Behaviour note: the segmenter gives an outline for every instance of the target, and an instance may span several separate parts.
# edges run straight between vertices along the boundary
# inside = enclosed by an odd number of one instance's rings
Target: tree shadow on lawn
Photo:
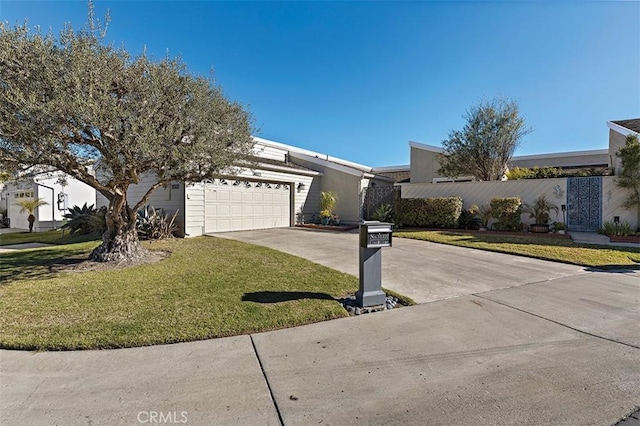
[[[53,248],[49,249],[19,250],[9,253],[4,253],[0,255],[0,287],[20,280],[45,279],[57,275],[56,269],[62,266],[66,266],[80,263],[86,260],[88,255],[87,251],[82,249],[74,250],[60,250],[60,248]]]
[[[275,303],[305,299],[326,300],[337,301],[339,300],[330,295],[325,293],[314,292],[282,291],[261,291],[246,293],[242,296],[242,301],[246,301],[260,303]]]

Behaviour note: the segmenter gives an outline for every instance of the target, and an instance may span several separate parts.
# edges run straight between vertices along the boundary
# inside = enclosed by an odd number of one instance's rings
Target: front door
[[[595,232],[602,226],[601,220],[602,216],[602,176],[593,176],[591,177],[574,177],[568,178],[567,187],[567,224],[568,230],[572,231]]]

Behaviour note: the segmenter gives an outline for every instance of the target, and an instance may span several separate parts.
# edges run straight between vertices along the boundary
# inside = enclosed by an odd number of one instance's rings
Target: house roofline
[[[411,148],[415,148],[433,152],[442,153],[446,152],[445,151],[442,147],[438,147],[436,146],[425,144],[413,141],[409,141],[409,145]]]
[[[522,156],[516,156],[512,157],[512,161],[515,160],[529,160],[534,159],[553,158],[570,157],[574,157],[588,155],[608,155],[609,151],[606,149],[601,149],[599,150],[593,150],[575,151],[555,153],[538,154]]]
[[[607,121],[607,125],[610,129],[615,131],[623,136],[636,135],[640,135],[640,133],[634,131],[611,121]]]
[[[294,175],[313,176],[322,176],[323,174],[322,172],[311,170],[296,169],[289,167],[270,164],[266,163],[262,163],[258,162],[255,170],[265,170],[283,172]]]
[[[409,171],[410,169],[410,165],[396,165],[398,166],[393,166],[373,167],[372,169],[372,173],[396,172]]]
[[[291,158],[298,158],[301,160],[327,167],[350,175],[360,177],[365,177],[365,175],[370,173],[340,164],[334,162],[328,159],[310,155],[298,152],[291,152],[290,155]]]
[[[278,142],[257,137],[253,137],[254,141],[258,142],[265,145],[286,150],[292,153],[306,155],[313,158],[317,158],[321,159],[344,166],[356,169],[362,172],[371,172],[372,168],[368,166],[331,156],[321,153],[293,146]]]

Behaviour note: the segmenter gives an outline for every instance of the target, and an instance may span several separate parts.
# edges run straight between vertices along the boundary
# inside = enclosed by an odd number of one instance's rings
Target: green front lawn
[[[36,232],[20,232],[0,234],[0,246],[29,243],[42,243],[60,245],[65,244],[69,244],[86,241],[95,240],[99,238],[95,236],[79,235],[80,234],[70,235],[69,231],[55,230],[54,231]]]
[[[408,238],[458,246],[520,255],[542,259],[602,269],[623,268],[640,268],[640,248],[603,246],[579,245],[568,239],[534,237],[523,235],[501,235],[486,233],[465,234],[464,232],[432,231],[403,231],[394,232],[394,237]]]
[[[220,238],[201,237],[190,239],[178,239],[144,244],[150,249],[170,251],[171,256],[159,262],[116,270],[81,272],[58,272],[52,265],[61,262],[70,265],[80,262],[99,242],[89,242],[0,254],[0,347],[14,349],[55,350],[126,347],[188,341],[270,330],[348,316],[346,312],[335,299],[358,289],[357,278],[275,250]]]

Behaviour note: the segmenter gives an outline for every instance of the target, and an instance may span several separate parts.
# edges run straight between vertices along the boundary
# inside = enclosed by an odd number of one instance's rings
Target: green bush
[[[508,181],[509,180],[531,179],[533,175],[533,173],[530,168],[525,168],[515,167],[506,173]]]
[[[604,176],[613,174],[609,168],[595,168],[572,170],[565,170],[561,168],[553,167],[540,167],[536,166],[532,168],[524,168],[516,167],[508,172],[507,175],[508,180],[531,179],[559,178],[570,177],[600,176]]]
[[[397,202],[396,215],[397,223],[403,226],[445,228],[456,228],[458,224],[458,220],[461,214],[463,203],[461,197],[440,197],[436,198],[416,199],[399,199]]]
[[[382,204],[375,210],[372,216],[373,220],[384,222],[393,222],[393,208],[391,204]]]
[[[497,220],[493,225],[494,229],[504,231],[521,231],[521,220],[522,204],[519,197],[505,197],[501,198],[493,198],[490,204],[491,216]]]
[[[482,219],[479,215],[480,208],[476,205],[472,205],[469,209],[463,209],[459,217],[458,222],[458,228],[462,229],[473,230],[479,230],[482,224]]]
[[[69,229],[70,234],[75,234],[86,235],[90,234],[101,235],[106,231],[106,219],[105,221],[106,208],[95,209],[93,204],[88,206],[86,202],[82,207],[76,205],[68,209],[68,213],[64,214],[64,218],[68,221],[60,228],[65,229]]]
[[[179,229],[175,222],[176,217],[178,212],[176,211],[173,215],[165,214],[162,209],[156,209],[150,205],[145,207],[144,207],[137,212],[136,227],[139,238],[142,239],[154,240],[172,238],[174,233]]]
[[[599,232],[608,236],[628,236],[633,234],[631,227],[629,223],[625,221],[619,223],[609,222],[605,222],[602,229]]]

